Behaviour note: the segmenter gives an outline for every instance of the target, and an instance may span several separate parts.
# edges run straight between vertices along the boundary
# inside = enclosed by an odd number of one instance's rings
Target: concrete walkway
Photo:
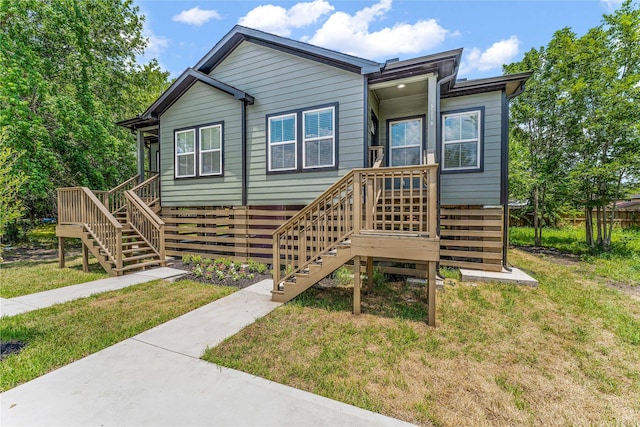
[[[117,277],[110,277],[90,282],[68,286],[23,296],[8,299],[0,298],[0,316],[11,316],[46,307],[103,292],[120,289],[158,279],[164,279],[176,277],[186,273],[182,270],[165,267],[133,273]]]
[[[212,347],[279,306],[270,299],[271,280],[265,280],[71,364],[8,391],[0,394],[0,426],[16,426],[260,426],[408,426],[404,422],[244,373],[199,360],[206,347]]]

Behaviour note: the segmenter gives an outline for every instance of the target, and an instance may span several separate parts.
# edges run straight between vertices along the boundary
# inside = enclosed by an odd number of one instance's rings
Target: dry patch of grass
[[[204,359],[421,425],[574,425],[603,424],[636,425],[640,415],[640,304],[627,296],[600,284],[586,281],[576,272],[577,266],[557,265],[535,256],[518,251],[512,251],[512,262],[534,273],[541,283],[538,289],[499,284],[447,286],[438,296],[438,328],[432,329],[424,324],[424,291],[399,284],[386,284],[363,298],[363,315],[355,317],[350,314],[350,289],[310,290],[205,354]]]
[[[209,285],[187,280],[172,282],[154,281],[69,302],[11,317],[0,317],[0,335],[3,341],[16,340],[27,343],[21,352],[10,356],[0,362],[0,391],[6,390],[133,336],[208,303],[234,292],[236,288]]]
[[[90,259],[89,273],[83,273],[81,256],[67,261],[66,267],[61,270],[58,266],[58,260],[38,261],[19,261],[0,264],[0,298],[10,298],[30,294],[100,279],[108,276],[95,259]]]

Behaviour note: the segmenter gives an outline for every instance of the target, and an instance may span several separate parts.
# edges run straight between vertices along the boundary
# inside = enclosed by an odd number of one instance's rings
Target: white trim
[[[448,171],[480,170],[481,157],[482,114],[482,110],[469,110],[471,111],[466,111],[447,114],[446,112],[442,116],[442,171]],[[466,116],[476,114],[478,120],[477,123],[477,138],[471,138],[447,141],[446,138],[446,133],[445,120],[448,118],[458,116]],[[468,143],[469,142],[476,142],[476,165],[472,166],[446,167],[445,147],[448,145]]]
[[[268,117],[267,140],[268,171],[273,172],[297,170],[297,113],[289,113],[281,115]],[[285,141],[271,142],[271,132],[272,120],[276,120],[278,119],[283,120],[292,116],[294,120],[294,139]],[[280,145],[294,145],[294,166],[290,168],[280,168],[274,169],[272,166],[272,159],[271,148]]]
[[[205,126],[199,128],[198,137],[198,144],[199,148],[198,156],[199,176],[218,176],[223,175],[223,155],[222,151],[223,143],[223,133],[222,124],[217,124],[215,125]],[[202,173],[202,155],[205,153],[212,153],[215,152],[220,152],[220,157],[219,172],[215,173]],[[215,127],[219,128],[219,148],[214,149],[202,150],[202,130],[217,128]]]
[[[396,149],[402,149],[413,148],[418,147],[420,152],[419,155],[419,163],[417,164],[422,164],[423,159],[422,152],[424,128],[423,129],[424,123],[422,117],[414,117],[405,119],[393,120],[389,121],[389,139],[388,143],[389,149],[389,166],[393,165],[393,139],[392,130],[394,124],[405,123],[413,122],[418,121],[420,130],[419,135],[419,144],[405,145],[394,148]],[[407,165],[400,165],[403,166],[409,166]]]
[[[335,166],[336,152],[336,117],[334,105],[329,107],[320,108],[302,111],[302,157],[303,169],[314,169],[334,167]],[[332,136],[320,136],[308,138],[306,137],[305,114],[326,111],[331,110],[332,114]],[[331,164],[320,164],[312,166],[306,166],[306,142],[325,140],[327,139],[332,139],[332,159]]]
[[[189,129],[185,129],[174,132],[174,139],[175,155],[174,157],[175,177],[178,178],[196,177],[196,162],[197,142],[195,128],[191,128]],[[189,152],[182,153],[178,153],[178,143],[177,139],[179,134],[187,133],[192,131],[193,135],[193,151]],[[193,174],[183,175],[179,175],[179,157],[184,157],[187,156],[193,156]]]

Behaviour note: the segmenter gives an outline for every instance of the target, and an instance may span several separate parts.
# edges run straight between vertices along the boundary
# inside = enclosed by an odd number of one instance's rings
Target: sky
[[[612,13],[623,0],[573,0],[565,1],[543,0],[354,0],[262,1],[237,0],[232,1],[204,0],[134,0],[146,18],[143,33],[150,43],[141,60],[157,59],[161,67],[176,77],[189,67],[193,67],[236,23],[379,62],[394,58],[407,59],[464,47],[458,78],[484,78],[502,74],[502,65],[521,60],[525,52],[548,44],[555,31],[568,26],[579,36],[601,23],[602,14]]]

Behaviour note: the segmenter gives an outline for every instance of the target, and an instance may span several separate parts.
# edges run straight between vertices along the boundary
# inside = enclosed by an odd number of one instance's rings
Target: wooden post
[[[82,246],[82,259],[83,271],[85,272],[89,272],[89,260],[88,262],[89,255],[89,251],[87,245],[83,243]]]
[[[434,327],[436,326],[436,262],[432,261],[428,263],[428,276],[427,280],[428,298],[428,325]]]
[[[353,186],[353,229],[354,233],[359,233],[362,228],[362,191],[361,172],[357,170],[354,171]]]
[[[361,311],[361,301],[360,297],[361,289],[361,275],[360,273],[361,257],[357,255],[354,259],[354,282],[353,305],[353,314],[358,315]]]
[[[368,230],[373,230],[374,210],[375,209],[374,202],[374,185],[375,179],[372,177],[368,177],[366,184],[366,215],[365,228]]]
[[[367,266],[366,268],[368,281],[367,286],[367,291],[368,293],[372,293],[374,289],[374,280],[373,276],[374,274],[373,257],[367,257]]]
[[[63,237],[58,237],[58,242],[59,262],[59,268],[64,268],[65,266],[65,238]]]

